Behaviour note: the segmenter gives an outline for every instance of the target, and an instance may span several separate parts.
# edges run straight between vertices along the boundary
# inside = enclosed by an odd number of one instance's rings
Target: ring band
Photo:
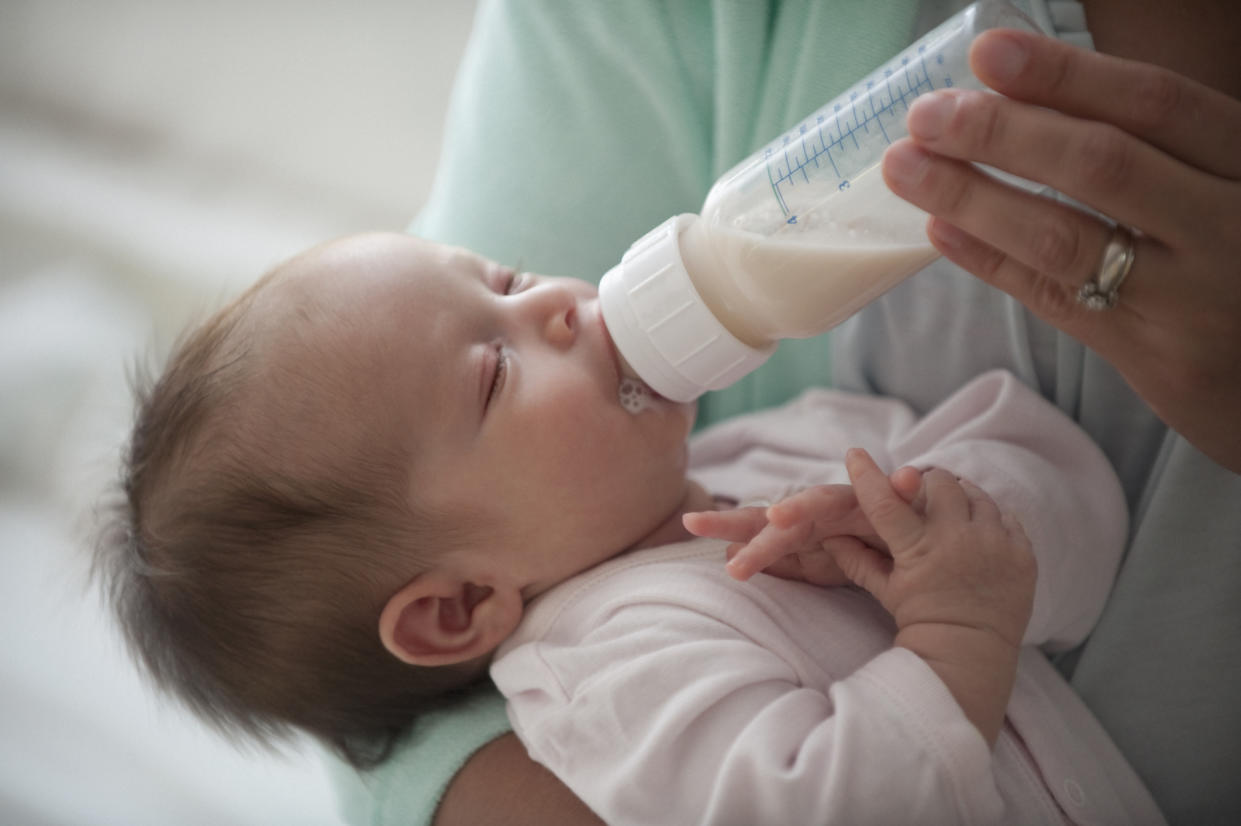
[[[1135,256],[1135,238],[1132,230],[1122,224],[1117,223],[1102,253],[1099,266],[1094,276],[1081,287],[1077,295],[1077,302],[1092,310],[1110,309],[1117,303],[1119,289],[1131,270]]]

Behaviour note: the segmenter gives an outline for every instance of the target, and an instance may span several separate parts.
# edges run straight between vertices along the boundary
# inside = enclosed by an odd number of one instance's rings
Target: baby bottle
[[[603,318],[623,359],[651,389],[670,400],[690,401],[708,390],[726,387],[764,363],[780,339],[811,337],[830,329],[937,257],[925,234],[926,214],[890,192],[881,177],[880,160],[888,144],[905,135],[905,113],[912,100],[925,92],[950,87],[985,89],[968,67],[968,48],[979,32],[998,27],[1040,30],[1020,11],[1004,0],[980,0],[939,26],[893,60],[722,176],[710,190],[700,213],[675,216],[637,240],[599,284]]]

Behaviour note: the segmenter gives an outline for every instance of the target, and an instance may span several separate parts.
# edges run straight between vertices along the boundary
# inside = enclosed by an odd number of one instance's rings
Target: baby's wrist
[[[908,649],[925,661],[944,683],[967,717],[978,729],[989,744],[994,744],[1002,725],[1015,678],[1020,647],[998,631],[989,628],[947,623],[915,623],[900,629],[894,641],[896,646]]]
[[[1002,661],[1019,650],[1019,642],[1014,642],[1011,637],[991,627],[970,625],[947,622],[919,622],[906,625],[898,630],[895,640],[896,645],[907,648],[924,657],[966,666]]]

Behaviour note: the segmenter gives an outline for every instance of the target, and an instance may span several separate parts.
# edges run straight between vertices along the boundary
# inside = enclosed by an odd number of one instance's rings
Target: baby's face
[[[676,512],[685,493],[686,443],[695,408],[661,401],[635,415],[625,410],[618,401],[619,370],[614,348],[603,324],[595,287],[579,280],[520,274],[463,250],[394,234],[350,237],[301,257],[259,297],[255,311],[277,320],[278,335],[310,339],[317,363],[302,367],[327,378],[336,372],[352,388],[354,411],[342,410],[332,436],[342,444],[390,432],[394,448],[411,457],[409,495],[422,511],[460,515],[468,546],[487,554],[498,566],[520,568],[531,593],[632,546]]]

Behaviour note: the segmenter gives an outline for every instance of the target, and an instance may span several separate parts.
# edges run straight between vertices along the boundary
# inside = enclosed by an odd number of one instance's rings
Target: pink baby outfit
[[[504,644],[492,666],[492,677],[506,697],[513,727],[535,759],[546,765],[609,824],[1015,824],[1152,824],[1164,822],[1146,789],[1093,717],[1039,650],[1071,648],[1087,634],[1103,607],[1125,541],[1126,513],[1118,483],[1102,454],[1068,418],[1005,373],[991,372],[974,380],[919,421],[899,401],[813,390],[789,405],[727,422],[702,434],[691,445],[691,474],[713,492],[742,502],[771,501],[808,484],[846,482],[842,458],[847,447],[865,446],[886,470],[905,464],[943,467],[979,485],[1023,522],[1040,562],[1039,588],[1006,724],[991,750],[932,670],[912,652],[892,647],[895,624],[871,596],[852,588],[821,588],[762,575],[740,584],[723,571],[723,542],[696,540],[624,555],[579,575],[533,601],[517,633]]]

